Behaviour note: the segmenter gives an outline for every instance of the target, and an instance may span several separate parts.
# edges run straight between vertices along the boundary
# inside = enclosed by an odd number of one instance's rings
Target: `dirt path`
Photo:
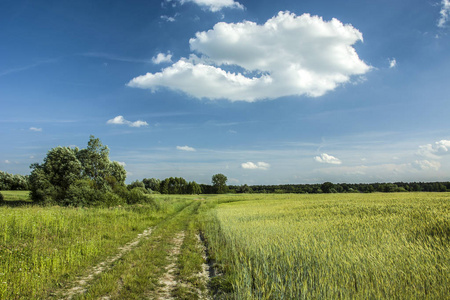
[[[112,268],[113,263],[119,259],[124,255],[129,252],[137,246],[142,238],[148,237],[152,233],[152,228],[149,228],[137,236],[134,240],[128,243],[122,247],[118,248],[119,252],[115,256],[109,257],[109,258],[93,267],[86,276],[80,278],[74,282],[73,287],[63,294],[63,299],[72,299],[73,296],[86,292],[86,287],[89,283],[93,281],[94,277]]]
[[[201,248],[202,252],[203,259],[202,270],[198,275],[200,280],[204,286],[208,287],[208,283],[210,279],[212,276],[213,271],[212,267],[208,264],[208,255],[206,246],[204,242],[200,233],[197,234],[198,246]],[[203,300],[208,300],[210,299],[208,289],[206,287],[206,290],[204,291],[198,290],[199,298]]]
[[[169,263],[166,267],[166,272],[161,278],[159,282],[162,286],[156,293],[157,297],[155,298],[160,300],[173,299],[171,295],[175,288],[177,284],[175,279],[176,275],[176,265],[177,259],[181,251],[181,247],[183,243],[185,236],[185,232],[179,232],[173,240],[174,245],[172,249],[170,250],[169,255]]]

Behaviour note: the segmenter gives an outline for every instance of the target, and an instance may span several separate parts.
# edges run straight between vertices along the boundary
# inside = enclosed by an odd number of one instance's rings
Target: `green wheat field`
[[[132,240],[147,228],[154,228],[150,237],[121,259],[109,270],[95,278],[84,293],[76,299],[99,299],[107,295],[111,299],[135,299],[152,298],[152,293],[158,289],[158,280],[167,261],[165,254],[175,234],[182,231],[186,234],[177,263],[176,278],[179,282],[172,297],[179,299],[200,299],[193,289],[188,291],[183,283],[190,282],[196,289],[207,290],[211,299],[450,299],[450,193],[401,193],[389,194],[367,194],[265,195],[261,194],[206,196],[160,196],[156,200],[158,206],[136,206],[83,209],[24,205],[16,207],[0,206],[0,299],[37,299],[60,298],[76,277],[115,252],[120,246]],[[215,274],[205,286],[195,280],[201,264],[207,262],[216,269]],[[202,259],[195,235],[199,231],[204,238],[208,256]]]

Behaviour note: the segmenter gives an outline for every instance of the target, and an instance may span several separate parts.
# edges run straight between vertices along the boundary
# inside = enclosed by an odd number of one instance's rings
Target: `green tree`
[[[77,157],[83,167],[82,172],[83,177],[86,177],[92,180],[96,183],[98,188],[103,188],[105,184],[105,178],[109,175],[110,169],[109,151],[108,147],[103,145],[98,138],[91,135],[86,149],[78,150]]]
[[[187,186],[187,190],[186,193],[189,194],[201,194],[202,192],[202,190],[199,184],[198,184],[194,181],[190,182],[189,182]]]
[[[79,150],[78,148],[58,147],[49,150],[42,164],[35,164],[31,165],[32,172],[29,179],[30,183],[31,197],[35,202],[56,203],[62,205],[75,205],[75,206],[96,204],[95,205],[119,203],[123,190],[126,177],[126,171],[120,164],[109,160],[109,151],[108,147],[101,144],[100,140],[91,136],[86,149]],[[112,192],[118,193],[113,196]]]
[[[215,193],[219,194],[226,193],[227,191],[227,187],[226,183],[227,181],[227,177],[224,175],[219,173],[212,176],[212,184],[215,191]]]
[[[33,169],[30,176],[31,196],[34,200],[40,202],[52,200],[58,202],[63,200],[70,185],[81,179],[82,166],[76,155],[78,151],[78,148],[61,147],[57,147],[50,150],[47,154],[42,165],[38,164],[34,164],[30,167]]]

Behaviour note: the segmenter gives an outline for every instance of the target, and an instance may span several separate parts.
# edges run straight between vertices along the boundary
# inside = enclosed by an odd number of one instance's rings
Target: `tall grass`
[[[207,212],[203,227],[207,236],[211,252],[226,274],[228,283],[233,288],[228,298],[243,299],[337,299],[341,298],[376,299],[411,299],[415,298],[446,299],[450,297],[450,194],[410,193],[406,194],[370,194],[306,195],[273,195],[241,196],[242,201],[220,204],[214,209]]]
[[[115,253],[118,247],[130,241],[147,228],[186,206],[188,202],[184,200],[160,201],[160,210],[155,210],[154,206],[132,206],[109,209],[98,208],[82,209],[55,207],[38,207],[34,206],[10,208],[6,207],[0,207],[0,299],[28,299],[47,298],[53,291],[84,271],[88,267],[96,264],[106,257]]]

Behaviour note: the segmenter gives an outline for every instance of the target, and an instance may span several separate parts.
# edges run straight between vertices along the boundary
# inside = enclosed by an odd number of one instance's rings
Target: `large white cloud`
[[[131,87],[135,87],[155,90],[159,87],[165,87],[176,90],[180,90],[194,97],[201,98],[252,101],[294,95],[320,96],[342,84],[350,81],[352,75],[363,75],[372,68],[361,60],[352,45],[363,40],[361,33],[351,25],[345,25],[338,20],[324,21],[321,17],[305,14],[298,16],[289,12],[281,12],[261,25],[248,21],[237,23],[217,23],[214,28],[206,32],[199,32],[189,41],[191,49],[202,57],[191,55],[190,59],[182,58],[177,62],[157,73],[150,73],[134,78],[127,84]],[[234,72],[225,70],[234,68]]]
[[[440,12],[440,17],[438,21],[438,27],[443,28],[445,27],[445,25],[449,19],[450,17],[450,0],[442,0],[441,4],[442,6]]]
[[[179,0],[181,4],[183,4],[187,2],[191,2],[195,3],[200,6],[208,8],[210,11],[215,12],[222,10],[224,8],[231,8],[244,9],[244,6],[238,2],[237,2],[233,0]]]
[[[130,127],[137,127],[148,126],[148,123],[145,121],[137,120],[139,121],[132,122],[125,119],[124,118],[123,116],[119,115],[114,118],[107,121],[107,124],[123,125],[127,125]]]
[[[321,163],[336,164],[341,164],[342,162],[341,160],[331,155],[325,154],[327,153],[323,153],[319,156],[314,157],[314,160]]]
[[[256,164],[252,162],[241,163],[241,167],[245,169],[253,169],[266,170],[270,168],[270,164],[269,164],[265,162],[257,162]]]

